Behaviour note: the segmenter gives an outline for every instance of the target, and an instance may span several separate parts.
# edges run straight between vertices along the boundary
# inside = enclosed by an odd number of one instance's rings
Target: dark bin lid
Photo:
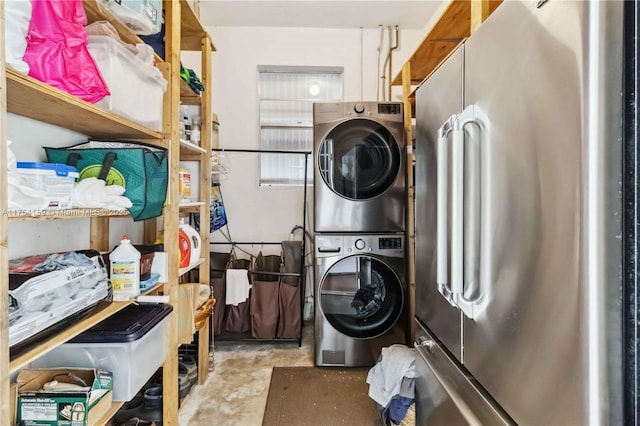
[[[135,341],[141,338],[170,313],[174,308],[168,304],[140,303],[129,305],[110,317],[82,333],[68,342],[73,343],[114,343]]]

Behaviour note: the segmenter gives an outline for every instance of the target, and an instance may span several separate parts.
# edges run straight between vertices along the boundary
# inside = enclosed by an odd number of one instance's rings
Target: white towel
[[[236,306],[240,303],[244,302],[248,299],[249,295],[250,286],[248,278],[248,274],[246,269],[227,269],[226,274],[226,305],[232,305]]]
[[[106,185],[106,181],[92,177],[81,180],[75,186],[72,195],[72,206],[78,208],[101,208],[117,210],[123,210],[132,207],[132,202],[126,197],[122,195],[125,191],[124,187],[117,185]]]
[[[369,396],[375,401],[383,407],[386,407],[393,397],[399,393],[402,381],[404,377],[411,378],[415,378],[415,353],[413,348],[409,348],[405,345],[396,344],[383,348],[381,352],[381,358],[375,366],[371,368],[368,374],[366,382],[370,385],[369,390]]]

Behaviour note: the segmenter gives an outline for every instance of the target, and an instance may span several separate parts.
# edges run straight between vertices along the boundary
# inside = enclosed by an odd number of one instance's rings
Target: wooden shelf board
[[[201,105],[202,98],[199,94],[198,96],[183,79],[180,79],[180,95],[181,103],[185,105]]]
[[[87,16],[88,24],[100,21],[109,21],[114,28],[115,28],[123,42],[135,45],[135,44],[144,43],[136,34],[123,23],[106,7],[96,0],[83,0],[84,9]]]
[[[207,43],[210,43],[212,51],[216,50],[210,38],[202,26],[198,18],[195,14],[190,5],[186,0],[180,0],[181,8],[181,50],[188,51],[201,51],[202,47],[202,40],[204,36],[207,40]]]
[[[181,276],[192,270],[196,268],[200,265],[206,261],[202,258],[193,264],[188,266],[189,267],[181,268],[179,270],[179,276]]]
[[[181,202],[179,205],[180,209],[193,207],[197,207],[205,205],[205,203],[204,202],[194,201],[189,201],[185,202]]]
[[[112,402],[111,408],[107,411],[103,417],[99,419],[96,423],[97,426],[101,426],[110,424],[109,422],[112,420],[113,416],[117,413],[120,408],[124,406],[125,402],[123,401],[115,401],[117,402]]]
[[[184,140],[180,140],[180,148],[181,154],[194,154],[192,153],[201,154],[206,154],[207,152],[205,149],[200,146]]]
[[[164,289],[164,287],[166,283],[157,283],[157,284],[150,288],[142,292],[141,291],[141,295],[150,295],[157,292],[165,290]]]
[[[452,0],[435,24],[408,60],[411,64],[411,84],[419,84],[465,39],[471,35],[471,0]],[[489,5],[490,13],[495,10],[502,0],[490,0]],[[402,72],[399,72],[392,81],[392,85],[402,85]]]
[[[114,314],[127,306],[131,302],[112,302],[104,308],[87,318],[78,322],[56,335],[45,340],[39,345],[14,358],[10,362],[10,373],[14,373],[34,360],[76,336],[91,327]]]
[[[7,70],[7,111],[16,114],[85,134],[96,139],[133,139],[146,140],[150,143],[164,148],[168,147],[161,132],[157,132],[133,121],[107,111],[42,82],[13,70]]]

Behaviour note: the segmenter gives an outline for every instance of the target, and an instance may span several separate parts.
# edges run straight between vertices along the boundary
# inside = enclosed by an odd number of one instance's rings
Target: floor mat
[[[331,426],[335,425],[370,426],[381,426],[376,404],[368,395],[369,385],[365,382],[369,368],[279,367],[274,367],[270,384],[262,426]]]

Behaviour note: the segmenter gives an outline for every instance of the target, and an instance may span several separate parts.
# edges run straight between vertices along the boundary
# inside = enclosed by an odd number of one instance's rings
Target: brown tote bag
[[[242,302],[237,305],[226,305],[226,318],[225,327],[228,332],[237,333],[244,333],[250,331],[250,298],[247,298],[245,302]],[[250,261],[246,259],[233,259],[230,263],[230,269],[246,269],[248,275],[249,273],[248,269],[250,264]],[[227,287],[229,284],[227,281],[226,283]],[[227,288],[226,291],[230,291]]]
[[[263,256],[261,252],[258,255],[254,264],[254,270],[251,275],[252,279],[251,302],[251,325],[252,337],[258,339],[275,339],[279,314],[278,296],[280,277],[281,256],[277,255],[271,255]]]
[[[300,295],[302,279],[301,271],[302,249],[302,241],[282,241],[284,265],[283,272],[290,274],[298,274],[298,276],[292,276],[286,275],[282,276],[278,295],[279,311],[280,312],[277,331],[277,338],[299,338],[301,329],[301,295]]]
[[[226,269],[230,266],[231,254],[229,253],[224,253],[210,252],[210,285],[212,288],[213,297],[217,300],[213,310],[213,318],[212,331],[214,336],[220,335],[224,331],[225,321],[224,323],[226,309],[225,300],[226,300],[225,281],[225,275]]]

